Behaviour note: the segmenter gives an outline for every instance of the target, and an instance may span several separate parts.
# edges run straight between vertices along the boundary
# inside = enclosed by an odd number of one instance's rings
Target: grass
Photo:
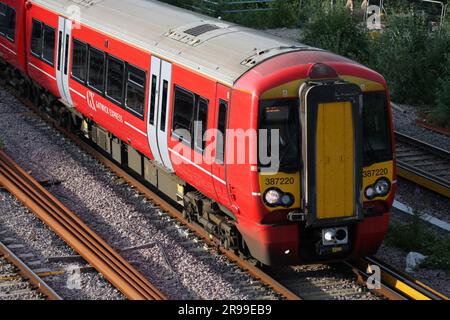
[[[393,221],[390,226],[386,239],[386,244],[390,246],[399,248],[407,252],[418,252],[428,257],[420,266],[420,267],[432,269],[441,269],[446,271],[450,276],[450,235],[440,235],[423,221],[420,218],[420,214],[415,213],[414,217],[408,222],[403,222]]]

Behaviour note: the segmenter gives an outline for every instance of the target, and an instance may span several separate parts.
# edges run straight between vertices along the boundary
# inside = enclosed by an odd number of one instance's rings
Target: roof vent
[[[215,30],[220,29],[220,27],[216,25],[210,24],[204,24],[185,30],[184,33],[185,33],[196,37],[205,33]]]
[[[234,26],[224,23],[220,22],[206,21],[202,20],[200,21],[196,21],[170,30],[164,35],[169,38],[195,47],[211,39],[227,33],[234,32],[237,30]]]

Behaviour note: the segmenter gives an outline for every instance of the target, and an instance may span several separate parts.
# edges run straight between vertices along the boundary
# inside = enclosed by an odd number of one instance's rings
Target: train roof
[[[272,57],[288,52],[312,49],[303,44],[272,36],[266,33],[243,27],[217,19],[212,18],[182,9],[154,0],[32,0],[32,2],[47,8],[63,16],[75,16],[78,9],[80,14],[80,22],[88,26],[99,30],[175,62],[193,69],[227,84],[232,85],[244,74],[255,66]]]

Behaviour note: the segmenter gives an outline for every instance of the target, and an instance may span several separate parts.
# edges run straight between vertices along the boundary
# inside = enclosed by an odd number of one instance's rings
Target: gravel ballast
[[[227,258],[212,253],[203,249],[203,245],[193,243],[193,238],[185,234],[160,217],[160,211],[142,198],[133,190],[95,161],[34,116],[11,95],[0,88],[0,133],[8,154],[37,179],[62,181],[48,189],[114,248],[118,250],[136,247],[144,247],[137,250],[128,250],[122,253],[131,262],[155,285],[171,299],[251,299],[274,298],[271,291],[260,288],[260,284],[231,264]],[[46,236],[36,243],[43,251],[48,244]],[[16,227],[26,233],[27,224]],[[27,238],[32,237],[35,231],[31,229]]]

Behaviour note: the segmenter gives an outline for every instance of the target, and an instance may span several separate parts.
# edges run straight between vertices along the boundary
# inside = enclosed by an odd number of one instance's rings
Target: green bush
[[[259,3],[243,5],[234,4],[229,6],[224,5],[218,9],[216,14],[221,16],[225,20],[253,28],[262,29],[286,27],[291,27],[296,26],[298,19],[298,10],[299,0],[278,0],[267,4],[257,4]],[[226,13],[221,10],[257,9],[254,11],[250,11]],[[200,4],[204,1],[201,0],[195,0]]]
[[[428,268],[437,268],[449,271],[450,269],[450,237],[446,235],[440,236],[433,231],[421,220],[419,215],[415,215],[411,221],[407,223],[395,222],[391,223],[386,239],[387,244],[401,249],[407,252],[413,251],[421,253],[429,257],[421,265]]]
[[[350,58],[363,63],[368,60],[369,50],[369,39],[365,29],[358,18],[352,15],[350,11],[342,7],[338,7],[334,9],[325,11],[318,9],[303,26],[301,41],[306,44],[328,50],[333,52]]]
[[[445,30],[432,32],[429,26],[422,17],[413,13],[403,16],[394,16],[389,19],[389,26],[377,39],[372,42],[369,65],[386,77],[394,100],[401,103],[422,104],[429,105],[435,102],[436,81],[444,71],[446,55],[450,50],[450,38]]]
[[[435,107],[432,112],[431,115],[432,120],[437,124],[441,126],[450,128],[450,55],[448,55],[446,64],[447,68],[445,74],[441,76],[437,82],[436,97]]]

